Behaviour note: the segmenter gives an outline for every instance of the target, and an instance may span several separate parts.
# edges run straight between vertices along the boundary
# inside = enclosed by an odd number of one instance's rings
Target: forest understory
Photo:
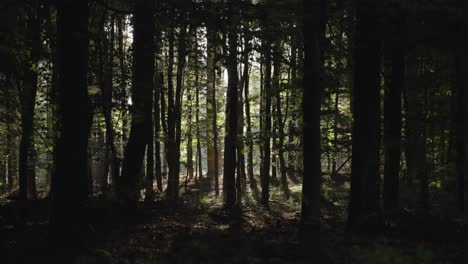
[[[224,263],[449,264],[468,264],[468,121],[468,1],[457,0],[0,0],[0,264],[21,263],[97,264],[116,263]]]
[[[81,249],[73,254],[74,263],[265,263],[468,263],[468,214],[459,214],[449,193],[434,193],[438,200],[427,214],[417,207],[419,195],[413,188],[417,183],[401,185],[401,209],[386,218],[386,230],[378,235],[372,233],[357,235],[345,231],[348,187],[330,182],[334,190],[330,197],[322,197],[323,204],[319,245],[312,246],[301,228],[300,211],[296,204],[285,200],[278,189],[273,187],[269,210],[262,207],[248,194],[241,209],[230,211],[223,209],[222,201],[203,187],[203,183],[191,183],[177,205],[169,205],[163,198],[152,202],[140,202],[135,215],[124,217],[116,203],[108,200],[98,199],[90,200],[87,209],[89,220]],[[49,263],[60,250],[49,244],[48,207],[48,198],[44,197],[36,201],[28,201],[25,226],[18,226],[18,204],[14,191],[0,197],[0,235],[3,239],[0,248],[3,263]],[[296,189],[291,196],[300,198],[300,189]]]

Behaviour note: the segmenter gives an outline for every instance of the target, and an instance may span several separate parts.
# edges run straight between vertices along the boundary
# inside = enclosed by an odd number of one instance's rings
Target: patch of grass
[[[366,264],[399,264],[422,263],[434,263],[435,256],[431,249],[428,249],[424,244],[420,244],[416,246],[416,248],[412,254],[405,253],[402,249],[385,245],[380,244],[376,244],[370,247],[364,246],[354,246],[351,251],[352,261],[353,263]]]

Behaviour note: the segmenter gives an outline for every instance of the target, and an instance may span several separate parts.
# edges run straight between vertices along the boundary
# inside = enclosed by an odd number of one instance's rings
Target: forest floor
[[[315,246],[301,243],[298,203],[294,199],[300,192],[300,188],[292,189],[293,198],[288,201],[284,200],[279,191],[273,191],[270,210],[256,206],[254,201],[247,200],[240,211],[234,215],[222,209],[220,199],[202,192],[192,187],[189,192],[182,195],[181,200],[176,209],[162,202],[140,204],[138,220],[131,223],[119,223],[112,212],[112,207],[109,203],[97,200],[92,202],[96,217],[101,219],[90,224],[86,240],[87,251],[76,258],[74,263],[86,264],[103,263],[247,263],[410,263],[468,263],[468,219],[466,215],[455,214],[451,215],[448,210],[423,213],[418,209],[410,209],[411,199],[402,199],[402,210],[393,216],[394,221],[387,223],[387,229],[383,234],[377,235],[355,236],[345,231],[347,187],[333,186],[328,193],[325,189],[319,245]],[[28,221],[25,227],[19,228],[15,226],[16,202],[2,197],[0,201],[0,263],[43,263],[53,252],[48,243],[47,200],[40,200],[31,203],[28,210]],[[414,197],[414,187],[407,186],[402,192],[409,194],[402,197]],[[448,208],[445,204],[439,208]]]

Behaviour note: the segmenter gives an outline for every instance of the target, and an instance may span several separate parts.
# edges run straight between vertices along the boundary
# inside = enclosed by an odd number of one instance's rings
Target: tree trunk
[[[236,187],[236,166],[237,162],[236,157],[236,149],[238,137],[238,88],[237,55],[238,44],[237,35],[237,15],[235,14],[233,9],[231,9],[228,33],[229,43],[228,51],[229,53],[226,59],[226,63],[228,72],[228,87],[227,94],[226,117],[226,130],[224,146],[224,167],[223,171],[224,175],[223,180],[223,184],[224,204],[226,208],[231,208],[240,202],[239,191],[239,183]]]
[[[276,98],[276,122],[278,130],[278,140],[276,148],[278,152],[279,165],[280,173],[280,180],[283,191],[286,199],[289,199],[290,193],[287,177],[287,170],[286,163],[284,155],[284,125],[282,109],[281,104],[281,66],[280,55],[281,57],[280,43],[276,42],[274,49],[274,71],[273,75],[274,89],[274,94]]]
[[[36,195],[35,184],[35,175],[33,175],[35,163],[33,139],[34,135],[34,117],[36,96],[38,84],[38,67],[41,45],[41,33],[40,0],[35,0],[28,15],[27,36],[31,44],[30,49],[30,59],[25,66],[25,76],[20,96],[21,102],[21,124],[22,132],[19,151],[19,199],[25,202],[28,198],[35,199]]]
[[[176,200],[178,197],[178,182],[176,182],[175,167],[176,160],[175,151],[176,145],[175,139],[176,135],[175,126],[176,123],[175,116],[173,77],[174,53],[175,38],[174,34],[175,34],[171,24],[168,29],[168,43],[169,47],[167,75],[168,82],[167,95],[167,132],[165,148],[166,152],[166,158],[168,165],[169,173],[168,171],[167,191],[167,198],[170,200]]]
[[[130,134],[128,143],[126,147],[122,170],[121,185],[119,186],[121,198],[128,208],[134,208],[135,204],[139,197],[138,178],[142,170],[142,166],[144,158],[145,150],[148,140],[149,126],[152,126],[152,98],[154,67],[154,23],[154,18],[153,9],[154,1],[148,0],[138,0],[136,3],[136,10],[134,18],[134,66],[132,90],[132,96],[133,108]]]
[[[188,125],[187,136],[187,162],[186,166],[187,170],[187,174],[188,180],[194,179],[193,178],[194,174],[193,157],[193,137],[192,133],[193,133],[192,119],[193,113],[192,115],[193,108],[192,95],[191,91],[187,90],[187,104],[189,104],[188,108],[187,127]],[[198,76],[195,77],[198,78]]]
[[[197,81],[196,88],[196,138],[197,158],[196,158],[198,173],[197,171],[198,176],[198,180],[201,180],[203,171],[202,162],[202,152],[201,145],[200,124],[200,99],[199,101],[200,93],[200,86],[198,82]],[[198,81],[198,68],[197,70],[196,77]],[[211,95],[207,94],[206,96],[207,98]],[[198,67],[198,64],[194,67]]]
[[[169,139],[168,122],[166,116],[166,105],[166,101],[165,97],[166,93],[169,95],[168,91],[169,89],[165,89],[164,84],[164,75],[161,71],[160,78],[161,86],[160,95],[161,123],[164,141],[164,148],[162,158],[163,156],[162,163],[162,175],[165,179],[167,177],[168,165],[167,160],[168,150],[168,146],[170,143]],[[168,66],[172,67],[171,60],[168,60]],[[168,78],[168,88],[171,83],[172,80]],[[171,74],[172,75],[168,75],[168,77],[173,75]],[[167,191],[167,186],[166,188],[166,193]],[[169,69],[168,72],[169,74]]]
[[[207,82],[206,113],[207,117],[207,128],[206,132],[207,138],[207,177],[210,179],[216,178],[215,171],[215,165],[216,161],[215,154],[215,150],[217,147],[214,143],[215,132],[217,134],[217,124],[212,121],[216,118],[216,74],[215,69],[216,63],[215,59],[216,51],[215,40],[216,42],[216,33],[214,23],[213,21],[209,21],[212,23],[207,26],[207,64],[206,68]],[[215,190],[216,193],[220,192]],[[214,144],[210,144],[211,141]]]
[[[265,101],[263,113],[264,119],[262,131],[262,142],[261,144],[263,148],[262,164],[260,177],[262,190],[261,197],[261,204],[266,207],[269,208],[270,176],[271,154],[270,142],[271,130],[271,95],[272,97],[271,88],[271,43],[267,40],[262,43],[265,63],[264,89]]]
[[[297,183],[296,172],[296,161],[295,163],[296,155],[295,145],[294,141],[297,133],[297,128],[296,124],[297,114],[300,110],[295,109],[291,113],[291,117],[288,126],[288,176],[292,182]],[[297,102],[299,96],[297,95],[299,90],[297,78],[297,50],[295,38],[293,35],[292,40],[291,49],[291,90],[292,88],[291,97],[291,103],[296,103],[294,104],[301,105]]]
[[[250,69],[249,56],[252,48],[251,41],[251,33],[246,30],[244,40],[245,44],[244,67],[244,89],[245,105],[246,127],[246,133],[248,149],[247,158],[247,172],[249,181],[249,185],[253,193],[256,200],[260,201],[259,192],[256,180],[254,176],[254,169],[253,154],[254,150],[252,130],[252,123],[250,109],[250,95],[249,97],[250,79],[249,71]]]
[[[88,94],[87,80],[88,60],[88,1],[74,0],[57,3],[57,46],[58,64],[60,68],[57,91],[58,117],[58,128],[54,154],[54,168],[51,185],[51,225],[56,242],[60,243],[61,249],[71,249],[76,248],[76,244],[80,242],[82,235],[80,231],[84,226],[83,207],[88,195],[87,179],[88,157],[88,140],[92,119]],[[67,251],[62,251],[63,255]]]
[[[279,186],[279,183],[277,175],[278,161],[278,157],[277,159],[278,153],[278,125],[276,115],[276,98],[275,93],[276,93],[275,89],[277,88],[273,80],[272,89],[269,96],[270,96],[275,99],[272,103],[271,110],[272,127],[271,132],[271,185],[277,187]],[[273,79],[274,81],[274,76]]]
[[[161,114],[161,110],[162,104],[160,104],[160,98],[163,91],[164,81],[164,76],[162,72],[157,72],[157,78],[155,81],[156,86],[154,93],[154,128],[155,134],[154,132],[155,142],[155,176],[157,183],[157,187],[159,192],[163,191],[162,181],[161,146],[160,142]]]
[[[149,118],[148,133],[147,138],[148,138],[146,150],[146,183],[145,200],[148,201],[153,201],[154,195],[154,190],[153,186],[154,182],[154,155],[154,142],[153,117],[151,116],[150,120]]]
[[[377,5],[370,0],[359,0],[356,6],[356,25],[353,100],[353,118],[352,147],[351,186],[348,221],[348,227],[356,231],[361,231],[365,229],[375,231],[381,227],[380,199],[379,194],[379,153],[380,131],[380,48]]]
[[[404,26],[402,23],[402,17],[399,17],[393,26],[392,30],[394,38],[389,41],[390,48],[389,52],[391,67],[391,75],[386,86],[384,108],[384,145],[385,153],[384,176],[384,192],[383,194],[385,211],[391,211],[398,208],[399,178],[401,149],[402,107],[402,92],[404,84],[405,64],[404,43],[403,34]]]
[[[173,73],[174,43],[174,29],[169,29],[169,55],[168,78],[169,82],[168,89],[168,130],[167,159],[169,166],[169,171],[167,193],[167,197],[169,201],[174,202],[178,200],[179,196],[179,181],[180,159],[181,114],[181,97],[183,81],[182,78],[183,70],[185,66],[185,51],[186,47],[185,38],[187,26],[184,21],[180,29],[178,41],[178,61],[176,79],[176,85],[175,96],[174,94],[172,77]]]
[[[219,158],[218,150],[218,146],[219,144],[218,139],[218,135],[217,114],[218,113],[216,90],[216,82],[215,80],[212,84],[213,86],[211,90],[212,95],[213,107],[213,112],[212,125],[213,133],[214,159],[214,167],[215,195],[219,197],[219,165],[218,156]]]
[[[239,192],[239,198],[246,193],[246,177],[244,147],[245,147],[244,142],[244,107],[243,109],[244,104],[243,91],[245,84],[245,79],[248,74],[248,63],[249,52],[244,45],[244,50],[242,56],[244,61],[247,61],[247,64],[244,65],[244,69],[241,71],[242,75],[240,80],[238,80],[238,101],[237,105],[238,125],[238,139],[236,148],[237,150],[237,189]],[[247,57],[247,59],[244,58]]]
[[[218,143],[217,107],[217,102],[216,87],[217,83],[216,72],[216,62],[215,58],[217,53],[216,48],[217,36],[216,32],[215,19],[211,18],[210,24],[207,27],[207,32],[206,36],[207,40],[207,64],[206,68],[207,82],[206,111],[207,115],[207,151],[207,176],[211,184],[212,180],[214,180],[214,187],[216,196],[219,196],[219,182]],[[214,142],[211,145],[210,142]]]
[[[303,0],[304,18],[304,72],[302,105],[303,123],[303,132],[302,130],[304,148],[303,151],[303,179],[302,202],[302,210],[301,219],[303,223],[319,225],[320,218],[321,158],[320,149],[320,109],[322,88],[320,80],[321,69],[320,58],[321,53],[320,48],[319,34],[320,22],[320,10],[323,2],[320,0],[309,1],[310,0]]]
[[[177,61],[176,89],[175,100],[175,107],[176,129],[176,167],[176,177],[177,184],[179,184],[180,156],[181,134],[182,130],[181,128],[182,114],[182,95],[184,87],[184,83],[183,76],[184,71],[186,62],[186,55],[187,45],[186,41],[187,35],[187,22],[185,16],[181,16],[181,26],[179,31],[177,52],[178,56]],[[179,189],[179,187],[176,188]]]

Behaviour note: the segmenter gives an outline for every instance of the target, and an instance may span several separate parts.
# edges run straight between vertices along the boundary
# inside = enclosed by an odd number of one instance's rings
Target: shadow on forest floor
[[[405,209],[400,212],[384,234],[377,236],[354,236],[344,231],[345,224],[342,212],[345,203],[324,202],[323,220],[319,246],[301,245],[298,215],[294,208],[286,206],[284,201],[271,200],[271,211],[257,206],[252,201],[247,202],[238,213],[232,214],[222,209],[220,200],[208,195],[196,188],[191,188],[189,192],[182,196],[176,210],[162,202],[152,204],[140,203],[136,221],[130,224],[119,221],[111,203],[97,200],[91,202],[90,214],[92,218],[86,238],[87,252],[76,258],[74,263],[238,263],[468,263],[468,223],[466,216],[461,219],[442,218],[429,214],[418,213]],[[29,220],[24,228],[15,228],[16,202],[2,199],[0,209],[0,263],[43,263],[55,251],[48,246],[47,201],[41,200],[30,203],[28,207]]]

